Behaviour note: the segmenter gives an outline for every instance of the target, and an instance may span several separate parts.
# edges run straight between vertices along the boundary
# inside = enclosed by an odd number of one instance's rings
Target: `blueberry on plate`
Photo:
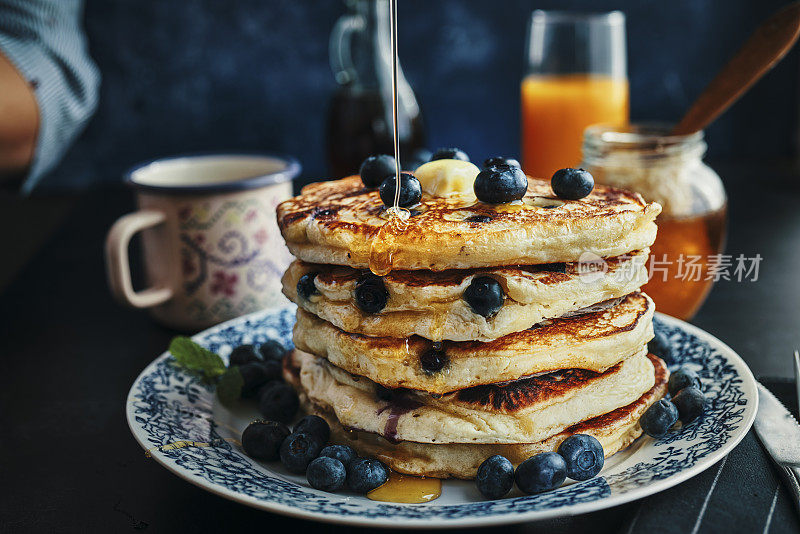
[[[498,312],[503,306],[505,295],[502,287],[498,281],[491,277],[483,276],[474,278],[463,294],[463,298],[469,305],[473,312],[484,317],[488,317]]]
[[[318,457],[319,453],[322,448],[322,444],[315,435],[304,433],[292,433],[283,441],[278,452],[282,463],[289,471],[299,474],[305,473],[307,468],[311,461]]]
[[[542,452],[522,462],[517,468],[515,475],[515,481],[520,490],[528,494],[532,494],[554,489],[560,486],[565,480],[567,468],[565,460],[556,452]]]
[[[319,457],[328,457],[337,459],[347,468],[353,460],[359,457],[352,447],[345,445],[330,445],[323,448],[320,452]]]
[[[394,177],[396,173],[396,167],[395,158],[389,155],[381,154],[383,155],[374,155],[367,158],[362,162],[360,169],[360,174],[363,184],[368,188],[377,188],[386,178],[390,176]]]
[[[687,366],[684,366],[669,375],[668,390],[670,395],[674,397],[679,391],[687,387],[695,387],[698,389],[702,390],[702,384],[697,373]]]
[[[307,301],[312,295],[317,293],[318,291],[315,284],[315,280],[318,273],[314,272],[308,273],[301,276],[297,283],[296,290],[299,297]]]
[[[495,455],[488,458],[479,466],[476,477],[477,488],[483,496],[489,499],[497,499],[502,497],[508,493],[512,488],[514,484],[514,468],[511,462],[506,458],[500,455]]]
[[[345,467],[343,463],[337,459],[329,457],[317,457],[309,463],[306,472],[307,479],[311,487],[318,490],[332,492],[338,491],[344,486],[347,476]]]
[[[657,356],[668,363],[672,362],[671,346],[669,340],[664,332],[656,331],[654,337],[649,341],[647,346],[649,352]]]
[[[301,433],[303,432],[313,434],[319,438],[320,442],[324,444],[327,443],[330,437],[330,428],[327,422],[322,418],[316,415],[307,415],[298,422],[293,429],[293,433]]]
[[[680,390],[672,399],[673,404],[676,406],[679,418],[684,425],[689,424],[703,414],[706,404],[706,398],[700,389],[693,386],[689,386]]]
[[[505,157],[492,157],[485,160],[483,164],[483,168],[487,168],[495,166],[508,166],[521,168],[519,161],[513,158]]]
[[[572,200],[577,200],[585,197],[590,194],[594,187],[594,178],[589,172],[583,169],[565,168],[555,172],[551,180],[551,187],[554,193],[560,198]]]
[[[480,201],[490,204],[503,204],[522,199],[527,191],[528,183],[527,177],[519,167],[511,166],[492,166],[481,171],[475,179],[473,187],[475,195]]]
[[[266,419],[287,423],[293,419],[299,407],[299,400],[296,393],[291,386],[283,382],[277,381],[271,381],[259,391],[259,399],[258,406],[259,410]]]
[[[434,346],[421,354],[419,358],[420,360],[420,364],[424,372],[431,374],[441,371],[449,362],[449,358],[443,349],[439,346]]]
[[[369,458],[357,458],[351,462],[347,470],[347,484],[349,488],[356,493],[365,494],[374,489],[384,484],[388,479],[388,468],[378,460]]]
[[[234,366],[241,366],[248,363],[258,362],[261,361],[261,357],[256,351],[255,345],[246,344],[234,348],[230,354],[229,359],[229,367]]]
[[[580,481],[589,480],[599,473],[604,464],[604,451],[602,445],[595,437],[585,434],[576,434],[564,440],[559,447],[557,452],[564,458],[567,468],[567,477],[574,480]]]
[[[678,420],[678,411],[675,405],[667,399],[660,399],[646,410],[639,420],[640,425],[645,433],[655,438],[663,437]]]
[[[419,203],[422,197],[422,189],[421,184],[415,176],[409,173],[403,172],[400,176],[400,184],[399,207],[408,208]],[[380,184],[379,191],[379,195],[385,206],[390,207],[394,206],[396,186],[396,178],[394,175],[387,178]]]
[[[286,347],[280,342],[274,339],[269,339],[261,344],[258,350],[262,357],[266,361],[274,361],[281,362],[287,351]]]
[[[258,420],[249,424],[242,434],[241,439],[243,448],[247,455],[253,458],[260,460],[271,461],[279,459],[279,450],[282,443],[290,434],[288,427],[283,423],[275,421],[268,421]]]
[[[243,380],[242,390],[241,394],[242,398],[250,398],[255,397],[260,388],[267,382],[280,376],[280,368],[278,365],[277,373],[264,362],[259,361],[243,364],[238,367]],[[275,362],[269,362],[274,364]]]
[[[358,308],[367,313],[379,313],[386,305],[388,300],[389,294],[385,287],[383,279],[371,273],[361,277],[356,284],[354,292],[355,302]]]
[[[464,161],[469,162],[470,160],[468,155],[463,151],[457,148],[453,147],[447,148],[440,148],[435,151],[431,157],[430,161],[445,159],[452,159]]]

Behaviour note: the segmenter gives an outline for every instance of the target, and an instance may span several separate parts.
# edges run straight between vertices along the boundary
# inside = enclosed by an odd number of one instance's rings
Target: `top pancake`
[[[357,175],[338,180],[307,185],[302,194],[280,204],[277,210],[278,224],[291,252],[300,259],[313,263],[345,265],[360,268],[380,267],[383,275],[387,268],[409,270],[423,269],[440,270],[579,261],[582,254],[589,252],[604,257],[616,256],[649,247],[656,237],[655,217],[662,211],[658,204],[645,202],[638,194],[598,185],[588,197],[574,201],[555,198],[548,181],[529,178],[528,190],[522,202],[516,204],[490,205],[458,195],[443,198],[424,195],[421,203],[411,209],[411,217],[402,225],[391,225],[381,230],[388,220],[386,210],[376,190],[366,189]],[[475,222],[478,217],[489,218],[486,222]]]

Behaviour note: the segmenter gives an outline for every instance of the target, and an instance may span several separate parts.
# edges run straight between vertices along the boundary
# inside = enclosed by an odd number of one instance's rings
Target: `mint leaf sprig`
[[[169,351],[180,366],[188,370],[199,374],[207,381],[217,384],[217,394],[222,402],[227,405],[233,403],[241,396],[241,392],[244,382],[237,366],[227,368],[219,355],[203,347],[186,337],[182,336],[177,336],[170,342]]]

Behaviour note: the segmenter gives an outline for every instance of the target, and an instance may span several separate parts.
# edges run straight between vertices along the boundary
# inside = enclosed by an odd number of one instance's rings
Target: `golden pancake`
[[[281,203],[277,208],[278,223],[290,251],[298,258],[310,263],[345,265],[362,269],[372,267],[379,275],[391,270],[445,270],[579,261],[587,251],[605,258],[647,248],[653,243],[656,233],[655,219],[661,209],[657,203],[646,203],[638,194],[598,185],[589,196],[579,200],[566,200],[555,198],[547,181],[530,179],[527,194],[519,204],[488,205],[458,194],[444,198],[424,195],[420,204],[412,208],[410,217],[404,223],[383,228],[389,218],[377,191],[366,189],[357,175],[338,180],[313,184],[304,187],[301,195]]]
[[[443,353],[448,363],[437,373],[426,372],[421,363],[421,357],[434,348],[434,343],[418,336],[407,338],[373,337],[348,333],[300,308],[294,330],[294,344],[299,349],[328,359],[332,364],[353,374],[363,376],[388,388],[409,388],[440,394],[477,385],[514,380],[530,375],[562,369],[577,368],[602,372],[629,357],[641,353],[653,335],[652,320],[655,305],[644,293],[633,293],[608,309],[571,318],[550,320],[535,327],[487,342],[469,341],[457,342],[445,341],[435,347]]]
[[[283,276],[283,292],[293,302],[348,332],[385,337],[402,337],[417,335],[435,341],[447,340],[460,341],[489,341],[511,333],[523,330],[546,319],[555,318],[588,306],[629,294],[647,282],[646,260],[649,254],[647,250],[605,260],[604,271],[587,273],[577,264],[571,263],[546,266],[508,267],[474,270],[420,271],[393,271],[382,278],[388,297],[386,305],[379,313],[365,313],[355,303],[355,288],[364,271],[346,267],[312,264],[295,261]],[[475,278],[484,275],[499,281],[506,297],[500,310],[487,317],[476,313],[462,296]],[[316,292],[307,297],[299,295],[297,289],[298,282],[305,274],[313,274]]]
[[[422,443],[531,443],[543,440],[575,424],[606,413],[633,402],[654,385],[653,364],[644,354],[627,359],[601,374],[577,369],[559,371],[501,385],[479,386],[439,396],[409,390],[388,392],[366,378],[352,375],[311,354],[296,350],[291,353],[287,367],[299,370],[299,387],[312,403],[324,410],[332,411],[343,426],[381,435],[396,441],[410,441]]]

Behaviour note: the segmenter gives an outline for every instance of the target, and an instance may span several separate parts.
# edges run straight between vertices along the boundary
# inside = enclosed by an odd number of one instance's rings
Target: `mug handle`
[[[148,288],[138,292],[133,289],[130,271],[128,249],[131,238],[137,233],[147,228],[159,225],[166,220],[165,214],[159,211],[149,210],[142,210],[124,216],[117,220],[111,228],[107,236],[105,246],[105,257],[109,286],[114,297],[122,303],[137,308],[148,308],[165,302],[173,296],[172,289],[165,287],[155,288]]]

